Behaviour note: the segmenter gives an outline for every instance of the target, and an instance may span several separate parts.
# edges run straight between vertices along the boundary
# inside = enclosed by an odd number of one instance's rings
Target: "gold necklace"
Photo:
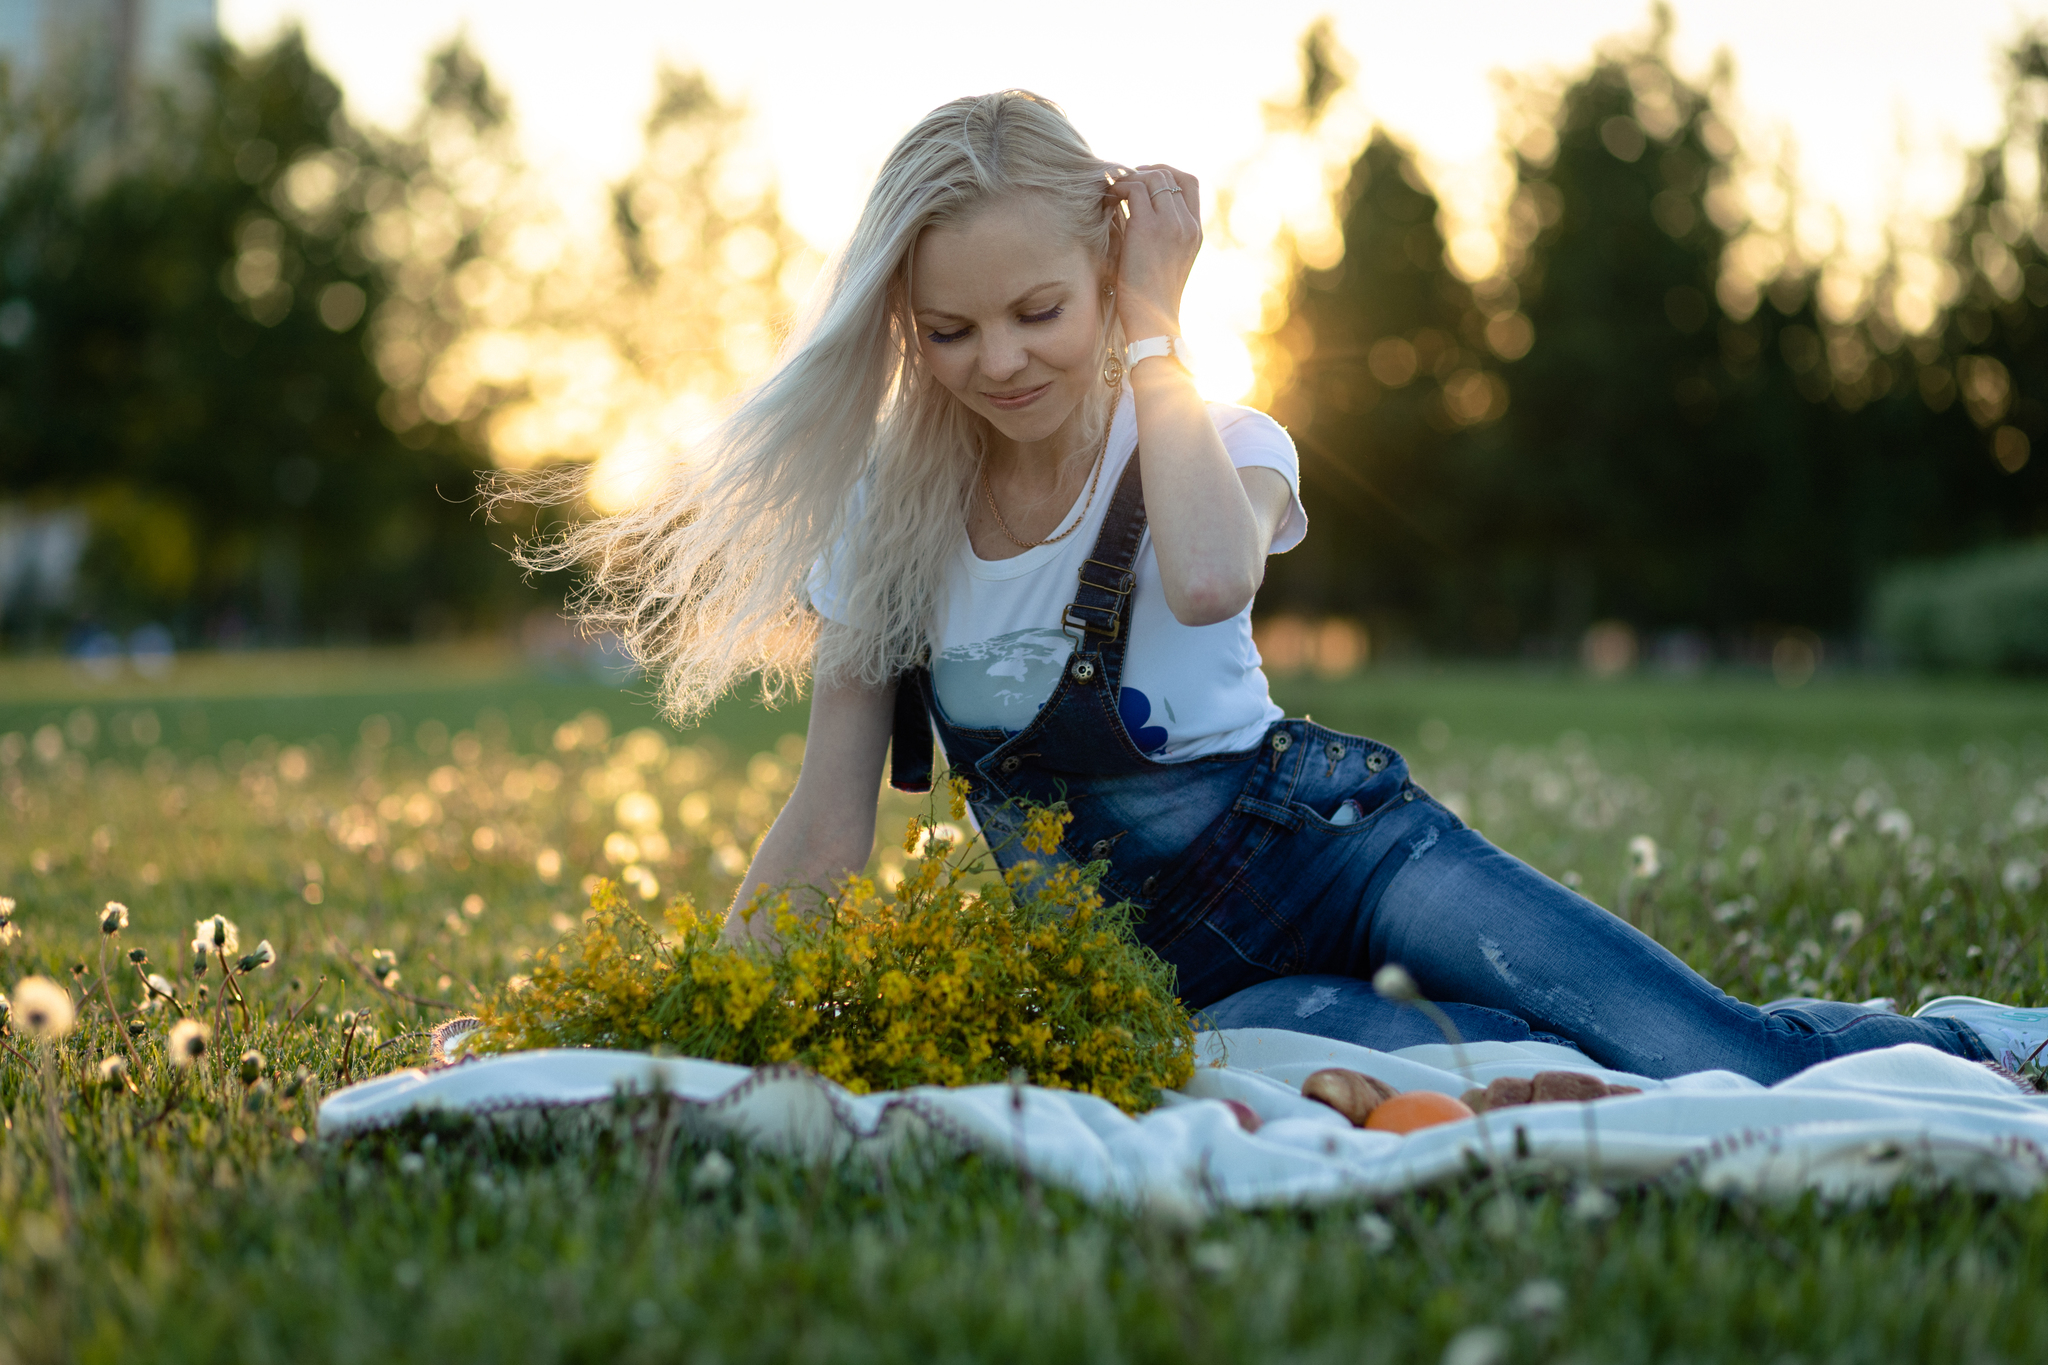
[[[1119,395],[1108,415],[1095,457],[1087,497],[1072,524],[1058,534],[1036,541],[1024,541],[1008,526],[995,500],[989,479],[986,460],[982,461],[980,484],[986,504],[1000,530],[1013,545],[1025,550],[1059,542],[1074,533],[1085,521],[1098,485],[1111,429],[1120,399]]]

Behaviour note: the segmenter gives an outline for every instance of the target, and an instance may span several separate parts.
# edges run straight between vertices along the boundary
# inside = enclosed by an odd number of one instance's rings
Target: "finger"
[[[1198,179],[1192,174],[1167,165],[1161,165],[1155,168],[1167,175],[1173,184],[1181,192],[1174,197],[1181,200],[1192,221],[1198,225],[1201,221],[1200,188]]]
[[[1157,209],[1169,221],[1180,222],[1182,208],[1186,211],[1185,225],[1191,224],[1199,234],[1200,217],[1199,184],[1193,176],[1166,165],[1161,164],[1135,167],[1136,175],[1146,183],[1147,194]],[[1169,197],[1179,202],[1177,210],[1168,210],[1164,203]]]
[[[1202,220],[1200,197],[1200,186],[1197,177],[1187,172],[1175,171],[1174,175],[1183,192],[1184,205],[1198,226]]]
[[[1168,209],[1159,201],[1176,197],[1170,194],[1169,188],[1157,173],[1140,172],[1119,182],[1116,188],[1128,208],[1132,224],[1157,222]]]

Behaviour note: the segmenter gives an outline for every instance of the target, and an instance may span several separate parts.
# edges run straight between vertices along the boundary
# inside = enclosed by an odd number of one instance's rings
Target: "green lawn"
[[[649,907],[679,892],[719,903],[794,778],[805,712],[732,703],[689,734],[663,727],[645,697],[584,676],[532,674],[505,652],[478,648],[183,660],[168,678],[94,681],[56,663],[0,662],[0,894],[15,897],[20,938],[0,948],[0,987],[38,971],[92,994],[61,1048],[9,1036],[0,1074],[0,1362],[60,1360],[1458,1360],[2044,1360],[2048,1346],[2048,1197],[1998,1203],[1928,1189],[1864,1209],[1726,1204],[1683,1190],[1624,1191],[1613,1205],[1566,1186],[1526,1182],[1511,1203],[1476,1185],[1378,1205],[1216,1218],[1197,1226],[1094,1211],[994,1164],[925,1154],[888,1171],[796,1167],[691,1136],[664,1143],[654,1115],[629,1108],[505,1132],[445,1121],[343,1146],[306,1136],[319,1092],[420,1058],[419,1029],[447,1012],[380,993],[364,969],[395,961],[395,990],[463,1006],[499,986],[575,920],[588,876],[629,874]],[[1795,693],[1740,675],[1595,684],[1557,673],[1418,670],[1281,686],[1284,705],[1401,745],[1424,781],[1495,840],[1625,912],[1728,987],[1751,996],[1979,993],[2048,1000],[2040,882],[2048,813],[2048,688],[1825,676]],[[220,967],[192,976],[192,922],[218,912],[279,956],[244,979],[251,1019],[219,1000]],[[143,1012],[131,948],[218,1030],[212,1056],[188,1073],[166,1063],[170,1008]],[[101,1059],[123,1052],[102,997],[98,909],[109,898],[131,906],[132,925],[106,944],[114,1000],[139,1024],[133,1093],[101,1081]],[[887,877],[908,802],[889,799],[874,872]],[[1629,839],[1659,843],[1659,876],[1627,881]],[[661,827],[623,827],[621,797],[656,796]],[[244,1087],[239,1058],[261,1051],[261,1082]]]

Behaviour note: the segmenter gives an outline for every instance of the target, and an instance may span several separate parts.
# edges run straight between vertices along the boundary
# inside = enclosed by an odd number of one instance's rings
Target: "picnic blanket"
[[[926,1087],[858,1096],[805,1070],[589,1049],[542,1050],[483,1057],[366,1080],[327,1096],[318,1115],[322,1136],[357,1134],[437,1110],[481,1115],[602,1103],[622,1091],[669,1092],[701,1128],[804,1159],[885,1156],[908,1141],[931,1140],[1019,1164],[1039,1178],[1098,1202],[1195,1207],[1303,1204],[1395,1194],[1492,1168],[1537,1169],[1609,1185],[1688,1180],[1716,1193],[1778,1196],[1813,1190],[1833,1199],[1871,1199],[1903,1179],[2019,1196],[2048,1184],[2048,1100],[1979,1065],[1912,1044],[1830,1060],[1770,1087],[1718,1070],[1661,1081],[1593,1067],[1577,1050],[1539,1043],[1436,1045],[1384,1052],[1280,1029],[1240,1029],[1199,1034],[1195,1079],[1158,1109],[1135,1118],[1090,1095],[1026,1086]],[[1641,1095],[1513,1107],[1404,1135],[1354,1128],[1333,1110],[1298,1093],[1303,1078],[1329,1065],[1364,1071],[1401,1090],[1434,1090],[1455,1096],[1495,1078],[1569,1068],[1642,1089]],[[1249,1132],[1221,1100],[1241,1101],[1264,1122]]]

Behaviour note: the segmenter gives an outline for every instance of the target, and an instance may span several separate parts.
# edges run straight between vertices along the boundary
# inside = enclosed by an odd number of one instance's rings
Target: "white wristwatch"
[[[1166,357],[1176,360],[1191,373],[1195,367],[1190,349],[1182,337],[1161,335],[1132,342],[1127,345],[1125,355],[1126,369],[1134,369],[1140,361],[1154,357]]]

